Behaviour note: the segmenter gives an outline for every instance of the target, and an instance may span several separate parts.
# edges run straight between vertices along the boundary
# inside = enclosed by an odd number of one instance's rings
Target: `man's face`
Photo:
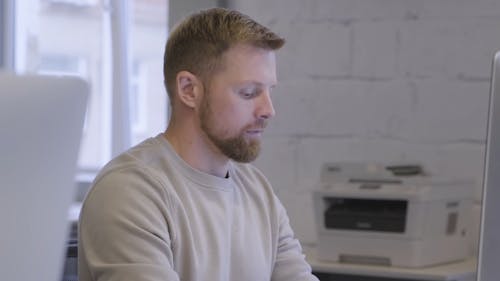
[[[199,113],[200,125],[209,142],[224,155],[238,162],[250,162],[256,159],[260,151],[260,145],[261,137],[269,119],[275,115],[270,95],[272,88],[277,84],[275,56],[273,51],[266,50],[245,45],[239,45],[232,48],[223,56],[224,66],[212,76],[208,86],[205,90]]]

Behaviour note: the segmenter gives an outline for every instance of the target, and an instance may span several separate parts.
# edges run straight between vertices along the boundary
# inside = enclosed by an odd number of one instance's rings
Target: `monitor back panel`
[[[76,78],[56,78],[29,76],[17,76],[0,73],[0,221],[1,225],[0,240],[0,275],[2,280],[17,281],[37,280],[46,281],[59,280],[61,276],[68,225],[68,210],[74,195],[74,180],[87,98],[88,87],[86,83]]]
[[[489,113],[486,153],[482,212],[482,217],[480,237],[480,249],[478,267],[478,281],[498,281],[500,277],[500,269],[499,265],[500,257],[500,51],[494,57],[491,84],[490,106]]]

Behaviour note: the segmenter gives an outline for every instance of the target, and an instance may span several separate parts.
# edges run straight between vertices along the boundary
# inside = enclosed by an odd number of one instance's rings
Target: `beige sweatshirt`
[[[201,281],[318,280],[311,273],[311,269],[304,259],[299,242],[294,237],[285,211],[265,177],[254,166],[247,164],[231,163],[228,178],[221,178],[195,170],[180,158],[162,135],[158,135],[129,150],[106,165],[96,179],[82,207],[79,228],[79,281],[168,281],[172,280]]]

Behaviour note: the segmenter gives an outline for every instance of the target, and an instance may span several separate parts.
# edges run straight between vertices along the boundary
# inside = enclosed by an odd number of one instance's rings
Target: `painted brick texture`
[[[280,82],[273,95],[277,114],[265,135],[264,154],[255,162],[267,175],[288,210],[293,227],[303,243],[314,243],[316,238],[312,211],[311,190],[318,181],[321,164],[332,161],[401,162],[422,163],[433,175],[452,178],[466,178],[477,183],[473,188],[479,189],[482,177],[491,63],[493,53],[500,48],[500,0],[424,0],[420,1],[402,0],[259,0],[250,1],[235,0],[232,6],[269,26],[287,39],[287,44],[278,53],[278,75]]]

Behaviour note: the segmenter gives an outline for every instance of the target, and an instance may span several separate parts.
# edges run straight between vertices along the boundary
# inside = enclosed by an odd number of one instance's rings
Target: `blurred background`
[[[1,69],[21,73],[81,76],[91,84],[91,92],[80,153],[77,179],[79,191],[75,202],[81,201],[96,172],[117,153],[165,129],[168,119],[168,102],[162,75],[163,51],[169,29],[187,14],[200,9],[217,6],[233,8],[247,14],[286,38],[287,43],[278,53],[278,86],[273,94],[277,114],[266,132],[263,153],[255,163],[268,177],[286,208],[297,236],[305,246],[316,247],[318,239],[312,192],[318,187],[322,166],[328,162],[384,163],[419,163],[429,175],[452,180],[466,180],[473,195],[468,250],[472,257],[477,250],[477,234],[479,225],[492,54],[500,48],[500,2],[496,0],[258,0],[251,1],[153,0],[108,1],[103,0],[0,0],[2,24],[0,31]],[[119,92],[114,84],[117,80],[125,82],[126,89]]]

